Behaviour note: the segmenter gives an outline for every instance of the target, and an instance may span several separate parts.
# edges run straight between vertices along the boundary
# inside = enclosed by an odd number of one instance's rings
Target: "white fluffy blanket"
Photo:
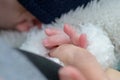
[[[93,54],[98,54],[96,55],[95,55],[99,62],[106,68],[106,67],[110,67],[116,65],[113,63],[117,63],[118,60],[119,62],[120,46],[120,36],[119,38],[120,32],[120,0],[101,0],[98,2],[95,0],[92,1],[92,2],[88,4],[85,8],[81,7],[78,7],[75,11],[71,11],[66,14],[62,15],[60,19],[56,19],[56,22],[48,25],[43,25],[43,27],[47,27],[52,26],[63,29],[62,28],[65,23],[67,23],[75,27],[76,29],[81,31],[82,29],[80,26],[80,24],[85,24],[84,28],[85,26],[86,28],[86,23],[89,27],[91,24],[94,28],[94,25],[98,30],[99,28],[101,29],[95,33],[98,34],[100,30],[101,32],[102,30],[102,34],[100,33],[103,37],[105,34],[105,37],[99,38],[96,39],[101,39],[100,41],[105,38],[106,38],[107,38],[108,43],[110,48],[109,49],[107,45],[105,40],[107,39],[103,40],[102,44],[104,44],[105,42],[106,45],[100,45],[101,46],[97,47],[97,52]],[[4,39],[4,41],[5,41],[14,47],[20,47],[22,44],[22,49],[31,50],[31,51],[44,56],[44,52],[45,53],[49,50],[47,50],[43,47],[39,41],[43,39],[45,36],[45,35],[43,31],[44,30],[40,30],[32,29],[30,32],[26,33],[11,32],[11,31],[8,32],[2,31],[0,35],[0,38]],[[104,51],[108,50],[108,53],[105,52],[105,54],[100,51],[104,49]],[[117,62],[115,59],[114,53],[117,57]],[[100,35],[96,36],[94,37],[100,37],[98,36]],[[91,33],[93,29],[94,32],[93,28],[91,31],[90,29]],[[87,24],[90,23],[90,25]],[[93,47],[96,48],[96,47],[97,46]],[[95,40],[94,42],[96,42]],[[88,50],[90,50],[89,48]],[[107,61],[106,59],[107,57]],[[100,49],[101,48],[103,49]],[[100,56],[102,57],[99,57]]]

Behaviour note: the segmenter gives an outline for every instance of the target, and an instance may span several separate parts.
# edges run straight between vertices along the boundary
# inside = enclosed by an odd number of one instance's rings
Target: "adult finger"
[[[75,68],[70,66],[68,66],[66,67],[61,68],[59,72],[60,80],[86,80],[82,73],[80,72],[78,72],[80,71]]]
[[[79,48],[78,46],[77,49],[74,45],[70,44],[64,44],[62,45],[61,45],[58,47],[50,51],[50,53],[49,53],[51,57],[57,58],[61,60],[64,64],[69,65],[73,64],[75,60],[75,56],[73,56],[77,53],[80,53],[78,52]],[[77,55],[76,54],[76,56],[77,56]]]

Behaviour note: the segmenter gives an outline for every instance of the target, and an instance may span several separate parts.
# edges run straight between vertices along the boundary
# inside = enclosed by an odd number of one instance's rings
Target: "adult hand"
[[[71,44],[63,44],[65,45],[60,45],[60,46],[50,52],[50,56],[53,57],[58,58],[66,65],[72,66],[78,69],[80,73],[81,72],[83,75],[88,80],[108,80],[108,78],[105,73],[101,66],[100,65],[97,61],[96,59],[91,53],[84,49],[73,45]]]
[[[64,67],[59,70],[59,72],[60,80],[86,80],[82,73],[80,72],[78,72],[80,71],[75,68],[70,66],[66,66],[68,67]]]

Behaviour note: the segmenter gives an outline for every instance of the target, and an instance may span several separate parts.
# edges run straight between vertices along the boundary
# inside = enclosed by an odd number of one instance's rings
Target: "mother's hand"
[[[84,49],[71,44],[64,44],[62,45],[61,45],[50,52],[50,56],[53,57],[58,58],[64,63],[65,63],[66,66],[72,66],[79,70],[87,80],[108,80],[108,79],[104,71],[100,65],[97,61],[96,59],[91,53]]]

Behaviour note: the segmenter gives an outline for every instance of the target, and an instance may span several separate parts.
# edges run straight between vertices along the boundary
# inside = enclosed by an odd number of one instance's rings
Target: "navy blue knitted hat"
[[[55,18],[58,18],[63,14],[67,12],[72,9],[74,10],[75,9],[79,6],[84,5],[85,5],[91,0],[18,0],[21,4],[37,18],[42,22],[47,24],[52,22],[55,21]]]

